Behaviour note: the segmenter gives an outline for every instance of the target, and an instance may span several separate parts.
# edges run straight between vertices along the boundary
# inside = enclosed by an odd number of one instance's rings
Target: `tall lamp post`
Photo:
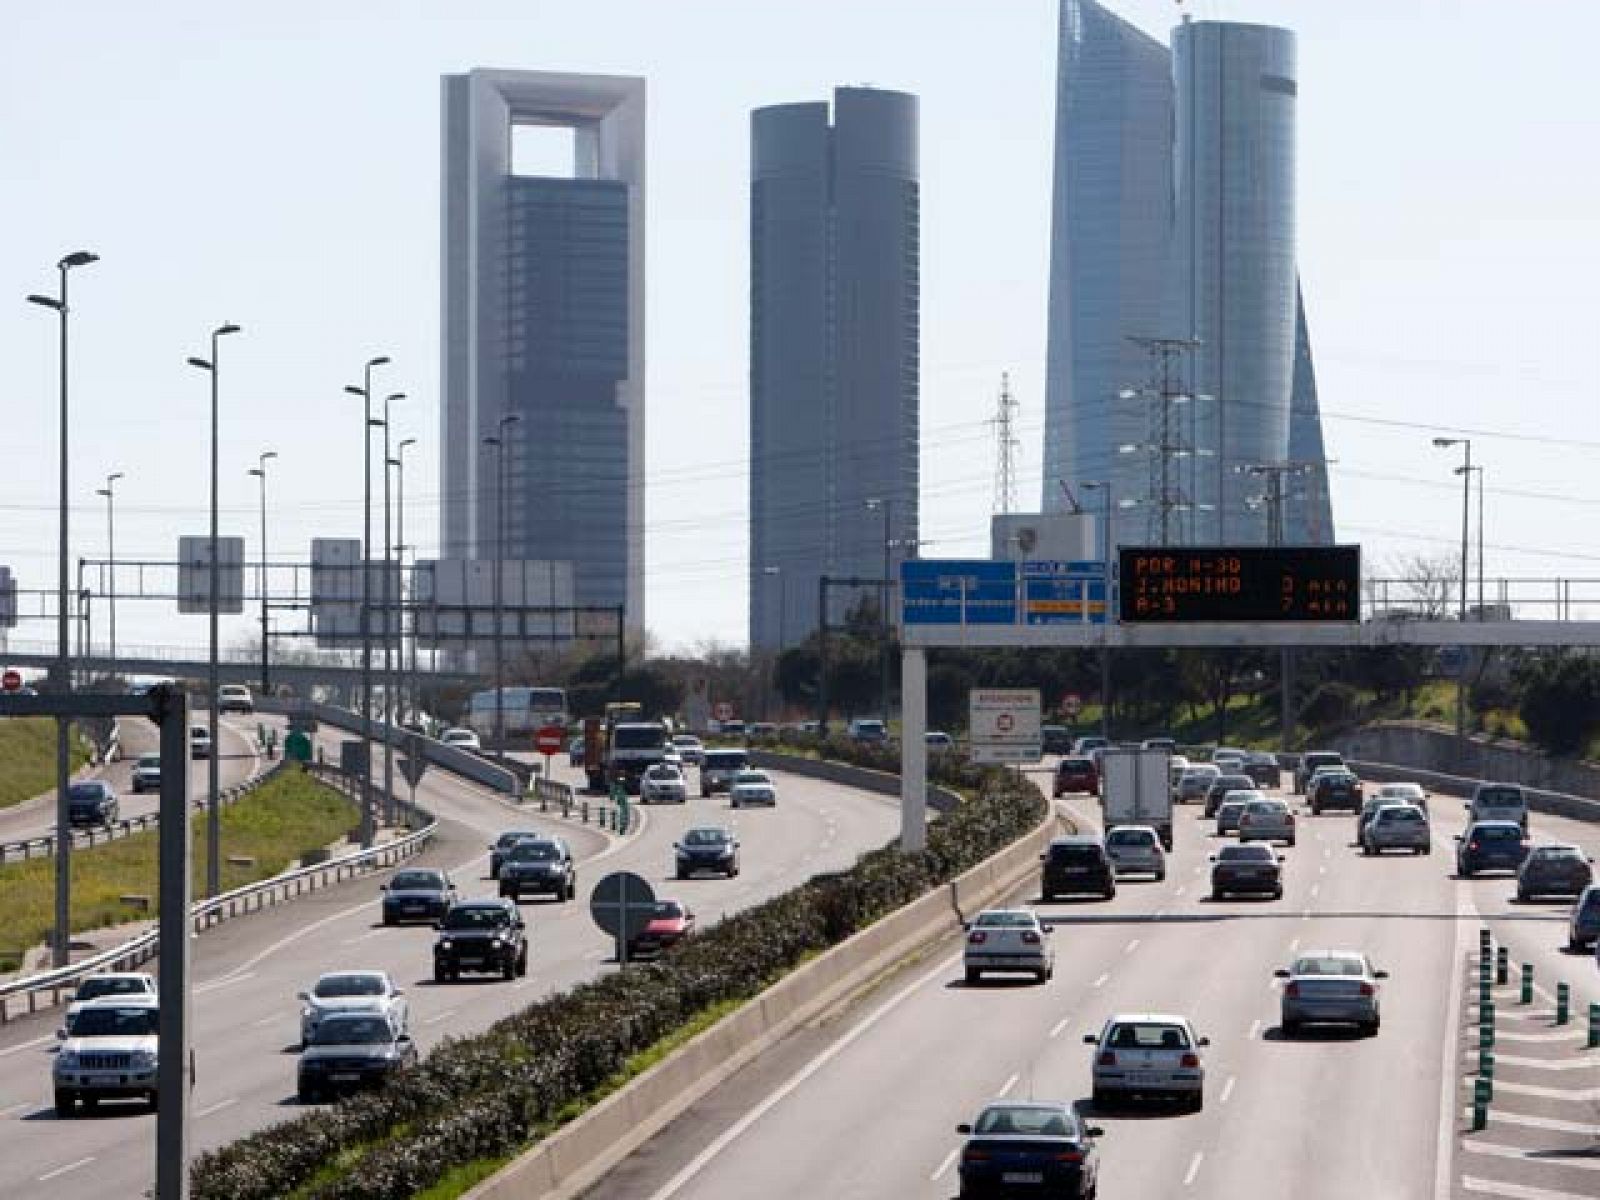
[[[264,696],[270,694],[269,655],[269,624],[267,556],[268,535],[267,516],[267,462],[278,457],[276,451],[263,451],[258,456],[258,467],[249,469],[248,474],[259,479],[260,507],[260,564],[258,577],[260,597],[261,653],[260,689]]]
[[[503,655],[502,614],[503,596],[503,573],[506,547],[505,522],[506,461],[510,426],[520,421],[520,414],[506,413],[498,419],[498,434],[485,436],[483,444],[496,450],[496,543],[493,580],[494,598],[494,619],[493,642],[495,697],[495,738],[497,755],[504,758]]]
[[[385,819],[387,824],[393,824],[393,780],[394,758],[393,730],[395,715],[394,641],[396,624],[394,615],[392,514],[390,478],[391,447],[390,443],[391,403],[405,400],[405,393],[397,392],[385,396],[382,422],[383,430],[384,573],[382,586],[384,667],[383,693],[384,741],[384,775]]]
[[[406,553],[410,548],[405,540],[404,523],[405,512],[404,461],[406,449],[418,443],[416,438],[405,438],[397,444],[394,457],[387,462],[396,471],[396,525],[395,552],[398,557],[400,573],[403,581],[405,569]],[[401,610],[401,618],[397,626],[399,669],[401,675],[407,679],[407,686],[401,689],[401,694],[408,697],[411,707],[415,707],[414,675],[415,657],[415,641],[414,636],[411,661],[412,671],[407,672],[406,641],[404,620],[405,590],[402,585],[398,599]]]
[[[1112,551],[1113,543],[1112,520],[1112,487],[1110,479],[1099,481],[1084,481],[1078,486],[1085,490],[1099,490],[1103,497],[1101,538],[1104,578],[1104,599],[1105,609],[1100,658],[1101,678],[1101,738],[1110,739],[1111,684],[1111,665],[1109,635],[1113,619],[1112,606],[1113,591],[1112,580]]]
[[[64,693],[70,690],[71,653],[69,635],[69,525],[68,521],[69,335],[68,271],[99,261],[95,253],[78,250],[58,260],[59,292],[56,298],[32,293],[27,301],[55,310],[59,319],[58,373],[59,377],[59,478],[57,631],[56,688]],[[56,857],[55,919],[52,942],[53,966],[62,967],[68,964],[70,925],[70,837],[59,836],[55,839]],[[68,801],[70,720],[57,717],[56,734],[57,830],[66,831],[69,827]]]
[[[1484,577],[1484,464],[1479,464],[1455,468],[1454,474],[1467,476],[1470,481],[1471,475],[1476,474],[1478,499],[1476,553],[1477,562],[1476,579],[1478,620],[1486,620]]]
[[[105,488],[98,489],[96,494],[106,499],[107,513],[109,585],[108,591],[109,605],[109,655],[114,671],[117,658],[116,620],[115,551],[114,524],[114,486],[116,481],[124,477],[124,473],[116,472],[107,475]]]
[[[188,364],[208,373],[210,380],[210,484],[208,600],[209,647],[208,652],[208,701],[207,705],[210,747],[208,758],[207,888],[207,897],[213,897],[220,893],[219,716],[218,711],[219,596],[220,584],[218,522],[219,370],[219,342],[222,337],[240,332],[240,326],[229,322],[211,331],[211,358],[189,357]]]
[[[371,703],[370,570],[372,558],[371,531],[371,430],[375,423],[371,413],[372,373],[375,368],[390,363],[390,358],[381,355],[370,358],[364,366],[362,385],[345,385],[345,392],[362,398],[364,403],[363,432],[363,461],[364,481],[363,504],[363,540],[359,629],[362,648],[362,667],[361,671],[363,748],[361,766],[361,840],[364,848],[371,848],[374,838],[371,798],[372,783],[371,776]]]
[[[880,590],[880,614],[882,629],[882,640],[880,666],[880,687],[882,719],[887,729],[890,716],[890,648],[891,626],[889,614],[892,522],[893,498],[868,498],[864,504],[869,511],[881,511],[883,518],[882,546],[883,560]]]
[[[1459,620],[1464,624],[1467,618],[1467,602],[1471,473],[1473,469],[1471,453],[1471,439],[1465,438],[1434,437],[1433,442],[1434,447],[1445,448],[1461,445],[1464,451],[1464,465],[1455,471],[1463,477],[1463,506],[1462,510]],[[1467,648],[1463,646],[1459,668],[1457,692],[1457,734],[1460,739],[1466,736],[1466,666]]]

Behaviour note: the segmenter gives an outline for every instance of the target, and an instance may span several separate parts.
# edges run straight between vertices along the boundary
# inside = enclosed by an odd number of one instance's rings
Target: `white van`
[[[1471,799],[1465,806],[1469,813],[1469,821],[1513,821],[1520,825],[1525,832],[1528,827],[1528,804],[1524,790],[1519,784],[1501,783],[1479,783],[1476,788]]]

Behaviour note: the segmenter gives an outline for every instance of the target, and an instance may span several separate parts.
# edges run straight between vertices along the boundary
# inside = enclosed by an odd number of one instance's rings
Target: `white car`
[[[1386,804],[1409,804],[1420,808],[1424,813],[1428,813],[1428,792],[1417,782],[1392,782],[1379,785],[1375,791],[1367,794]]]
[[[132,790],[136,795],[149,791],[159,791],[161,780],[161,756],[157,753],[140,755],[131,773]]]
[[[158,990],[154,976],[144,973],[106,973],[89,976],[82,981],[67,1008],[64,1026],[69,1034],[80,1011],[88,1004],[104,998],[128,999],[142,997],[157,998]]]
[[[452,727],[444,730],[439,739],[443,744],[464,750],[477,752],[481,750],[481,743],[477,734],[472,730],[461,727]]]
[[[1152,826],[1114,826],[1105,836],[1105,849],[1118,879],[1134,874],[1148,874],[1158,881],[1165,879],[1165,855],[1156,830]]]
[[[254,711],[252,694],[246,685],[230,684],[219,687],[217,695],[219,712],[224,713],[250,714]]]
[[[85,1004],[76,1017],[73,1032],[57,1031],[62,1042],[52,1067],[55,1107],[58,1118],[71,1117],[79,1100],[91,1108],[101,1099],[144,1099],[154,1108],[157,1098],[159,1004],[154,995],[110,996]]]
[[[209,759],[212,752],[212,741],[208,725],[195,725],[190,727],[189,738],[190,755],[191,759]]]
[[[739,808],[754,804],[758,804],[775,807],[777,798],[775,787],[767,773],[759,770],[745,770],[735,773],[730,788],[730,807]]]
[[[680,769],[674,765],[662,763],[650,767],[643,775],[640,788],[640,803],[686,803],[688,796],[687,783]]]
[[[1097,1110],[1121,1097],[1136,1095],[1173,1097],[1195,1112],[1203,1107],[1204,1067],[1200,1051],[1209,1044],[1209,1039],[1198,1035],[1186,1017],[1164,1014],[1118,1014],[1106,1021],[1100,1034],[1085,1034],[1084,1042],[1097,1046],[1092,1069],[1092,1098]]]
[[[985,971],[1025,972],[1033,974],[1041,984],[1053,976],[1055,953],[1050,938],[1051,930],[1031,908],[984,910],[965,926],[967,931],[963,959],[965,981],[969,985],[978,983]]]
[[[688,765],[699,766],[704,758],[704,745],[698,737],[688,734],[677,734],[672,739],[672,744],[676,748],[684,763]]]
[[[408,1003],[403,992],[385,971],[335,971],[321,975],[311,990],[300,992],[302,1044],[309,1044],[319,1023],[329,1014],[350,1012],[375,1013],[385,1016],[397,1033],[406,1031],[408,1024]]]

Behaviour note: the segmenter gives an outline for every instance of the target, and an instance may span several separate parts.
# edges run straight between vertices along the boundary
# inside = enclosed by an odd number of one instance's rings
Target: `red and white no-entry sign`
[[[564,727],[551,725],[538,730],[535,737],[535,746],[539,753],[546,755],[554,755],[561,751],[565,738],[566,731]]]
[[[16,692],[21,689],[23,681],[20,672],[14,669],[7,669],[0,676],[0,688],[7,692]]]

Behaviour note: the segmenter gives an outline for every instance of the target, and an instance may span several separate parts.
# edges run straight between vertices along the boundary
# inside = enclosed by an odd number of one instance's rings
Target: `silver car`
[[[1276,798],[1264,797],[1248,801],[1240,815],[1237,832],[1240,842],[1257,841],[1281,841],[1292,847],[1296,844],[1296,820],[1286,801]]]
[[[1414,782],[1390,782],[1379,785],[1373,795],[1385,803],[1407,803],[1415,805],[1425,813],[1429,812],[1428,794],[1421,784]]]
[[[1119,1014],[1107,1020],[1100,1034],[1085,1034],[1084,1042],[1098,1047],[1092,1070],[1092,1098],[1097,1108],[1131,1095],[1164,1096],[1178,1099],[1194,1112],[1203,1108],[1204,1066],[1199,1050],[1209,1045],[1209,1038],[1198,1036],[1189,1021],[1182,1016],[1159,1014]]]
[[[1262,792],[1229,792],[1217,808],[1216,815],[1215,833],[1219,836],[1238,833],[1241,819],[1248,804],[1256,800],[1266,798]]]
[[[1116,826],[1106,834],[1104,845],[1117,878],[1137,874],[1149,874],[1157,881],[1164,880],[1166,872],[1166,859],[1157,831],[1150,826]]]
[[[1368,855],[1378,854],[1389,849],[1408,849],[1414,854],[1429,854],[1431,850],[1431,827],[1426,814],[1413,804],[1386,803],[1379,806],[1368,821],[1361,836],[1362,852]]]
[[[1288,968],[1281,968],[1273,973],[1284,982],[1281,997],[1281,1030],[1287,1036],[1297,1035],[1308,1023],[1333,1023],[1354,1024],[1366,1035],[1375,1035],[1380,1027],[1380,981],[1388,977],[1388,972],[1375,969],[1364,954],[1348,951],[1329,951],[1299,956]]]
[[[1211,785],[1222,773],[1219,768],[1211,764],[1200,764],[1191,766],[1180,776],[1174,792],[1174,799],[1179,803],[1203,803]]]
[[[984,910],[966,926],[967,936],[964,951],[965,982],[970,985],[978,983],[985,971],[1025,972],[1033,974],[1041,984],[1053,976],[1054,949],[1049,936],[1051,931],[1030,908]]]

